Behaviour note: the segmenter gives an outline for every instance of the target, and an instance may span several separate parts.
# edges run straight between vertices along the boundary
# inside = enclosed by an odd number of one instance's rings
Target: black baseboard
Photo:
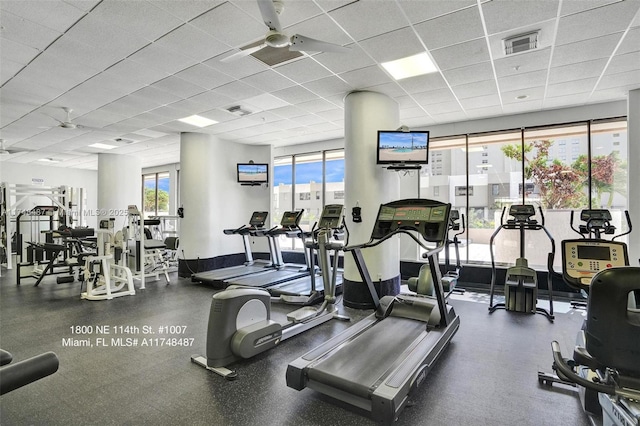
[[[343,305],[355,309],[372,309],[375,307],[369,290],[364,282],[356,281],[352,281],[345,278],[343,281]],[[390,279],[374,282],[374,287],[379,297],[390,295],[396,295],[400,293],[401,279],[400,275]]]

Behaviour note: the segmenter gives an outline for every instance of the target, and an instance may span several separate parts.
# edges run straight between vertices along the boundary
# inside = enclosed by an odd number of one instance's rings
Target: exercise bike
[[[609,410],[604,424],[637,425],[640,417],[640,405],[627,401],[618,406],[619,397],[630,396],[627,389],[621,391],[618,387],[635,388],[636,395],[640,396],[640,363],[636,357],[635,362],[630,362],[628,351],[640,349],[640,316],[634,294],[640,291],[640,268],[630,268],[626,243],[614,240],[631,232],[632,227],[629,214],[625,211],[628,230],[607,240],[602,236],[614,234],[616,229],[611,223],[611,213],[607,210],[582,210],[580,217],[584,223],[577,230],[573,225],[573,211],[571,215],[571,226],[582,238],[562,240],[563,269],[562,278],[566,284],[587,296],[587,317],[576,339],[576,347],[573,359],[563,359],[557,342],[553,342],[554,363],[552,367],[556,374],[538,372],[539,384],[550,386],[556,383],[577,387],[582,407],[587,414],[593,417],[599,417],[605,407]],[[608,417],[624,418],[626,422],[617,423]],[[636,379],[625,378],[625,374],[629,374]],[[635,368],[627,369],[629,361]],[[624,369],[622,374],[613,367]]]
[[[492,268],[492,273],[490,293],[489,313],[493,313],[496,309],[501,308],[511,311],[534,314],[539,313],[545,315],[552,323],[554,319],[553,308],[552,267],[555,256],[555,241],[544,225],[545,219],[541,207],[539,211],[541,219],[540,224],[535,218],[535,209],[533,205],[511,205],[509,209],[510,220],[504,221],[506,206],[502,209],[501,224],[492,235],[489,242]],[[548,267],[547,286],[549,294],[549,310],[537,306],[538,283],[537,272],[528,266],[528,261],[525,257],[525,231],[535,231],[543,230],[551,242],[551,251],[548,256]],[[520,234],[520,257],[516,259],[515,265],[507,269],[505,279],[504,290],[505,302],[493,304],[493,299],[497,274],[493,249],[495,238],[502,229],[513,230],[518,230]]]
[[[324,301],[320,307],[304,306],[288,314],[286,323],[282,324],[271,319],[271,296],[268,289],[251,287],[230,286],[225,290],[215,294],[212,299],[207,332],[206,356],[192,355],[191,361],[229,380],[234,380],[238,377],[236,372],[225,367],[241,359],[247,359],[274,347],[287,339],[333,319],[349,320],[349,318],[338,313],[335,294],[336,276],[332,269],[329,254],[333,249],[344,247],[342,242],[332,241],[333,229],[341,227],[344,217],[344,207],[340,205],[326,205],[318,224],[317,240],[319,260],[324,288]]]

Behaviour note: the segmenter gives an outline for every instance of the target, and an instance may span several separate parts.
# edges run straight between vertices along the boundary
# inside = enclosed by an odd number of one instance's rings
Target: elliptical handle
[[[612,236],[612,241],[613,241],[617,238],[621,237],[630,233],[631,233],[632,229],[632,225],[630,217],[628,210],[626,210],[624,211],[627,223],[628,229],[626,232],[620,234],[613,237]]]
[[[577,233],[584,239],[585,237],[581,232],[574,227],[574,210],[571,210],[570,213],[570,226],[573,231]]]
[[[506,206],[504,206],[502,210],[500,221],[501,225],[504,225],[504,217],[506,210]]]
[[[541,218],[541,226],[545,227],[545,217],[542,209],[541,206],[538,206],[538,208]]]

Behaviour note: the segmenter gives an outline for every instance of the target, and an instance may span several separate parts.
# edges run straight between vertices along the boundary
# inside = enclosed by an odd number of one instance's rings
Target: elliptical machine
[[[509,214],[512,218],[504,222],[505,206],[501,215],[501,224],[492,235],[489,242],[492,267],[492,273],[490,293],[489,313],[493,313],[496,309],[501,308],[511,311],[534,314],[539,313],[545,315],[552,323],[554,319],[553,306],[552,271],[555,254],[555,241],[544,225],[544,215],[541,208],[538,209],[542,220],[539,224],[537,220],[531,218],[535,216],[535,209],[533,205],[510,205]],[[538,283],[536,271],[528,266],[528,261],[525,257],[525,233],[527,231],[543,230],[551,242],[551,251],[548,256],[548,267],[547,286],[549,294],[549,310],[537,306]],[[516,259],[515,266],[508,268],[506,272],[504,288],[505,302],[493,304],[493,299],[497,273],[495,263],[493,247],[495,238],[502,229],[513,230],[518,230],[520,234],[520,257]]]
[[[340,228],[344,218],[344,207],[340,205],[326,205],[318,224],[317,238],[320,266],[323,272],[322,276],[324,287],[324,301],[320,307],[304,306],[288,314],[286,323],[282,324],[271,319],[271,295],[267,289],[236,286],[229,286],[226,290],[216,293],[212,298],[207,331],[206,356],[192,355],[191,361],[230,380],[237,379],[237,373],[225,367],[241,359],[247,359],[274,347],[284,340],[299,334],[332,319],[349,320],[349,318],[338,313],[335,292],[335,275],[330,267],[329,252],[342,243],[330,241],[334,228]]]
[[[591,209],[581,211],[580,217],[583,222],[577,229],[573,226],[574,213],[571,213],[571,228],[579,234],[582,238],[562,240],[562,277],[565,283],[588,297],[587,307],[587,318],[577,336],[574,359],[562,359],[558,343],[553,341],[554,362],[552,367],[556,374],[538,372],[539,384],[551,386],[556,383],[577,387],[582,407],[586,413],[592,416],[601,416],[603,406],[613,410],[613,404],[606,395],[621,395],[616,388],[621,384],[610,369],[629,356],[625,351],[640,347],[640,316],[633,293],[640,290],[640,268],[630,268],[626,243],[614,240],[630,233],[632,229],[629,213],[625,211],[628,230],[607,240],[602,236],[615,234],[616,228],[610,222],[612,218],[609,210]],[[631,368],[631,376],[637,376],[636,395],[640,395],[640,365],[636,354],[635,373]],[[640,405],[635,404],[635,424],[630,420],[626,423],[605,422],[606,425],[617,424],[637,425],[640,418]],[[629,328],[627,324],[615,324],[621,320],[621,315],[626,323],[635,324],[635,328]],[[633,409],[634,405],[627,402],[622,412]],[[627,419],[634,418],[627,413],[619,415]],[[623,305],[629,309],[625,316]]]
[[[465,216],[457,210],[451,210],[449,219],[448,232],[455,231],[453,238],[447,237],[444,250],[445,254],[444,274],[442,277],[442,283],[446,298],[447,297],[454,292],[463,294],[465,290],[456,286],[460,275],[461,265],[459,249],[460,241],[457,237],[465,233],[466,229],[465,220]],[[452,244],[454,247],[456,258],[456,262],[452,269],[451,265],[449,249]]]

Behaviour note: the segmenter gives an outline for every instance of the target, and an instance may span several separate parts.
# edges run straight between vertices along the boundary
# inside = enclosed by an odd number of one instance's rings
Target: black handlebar
[[[55,353],[51,352],[47,352],[14,364],[7,365],[0,368],[0,372],[2,379],[0,382],[0,395],[7,393],[45,377],[55,373],[58,369],[59,365],[59,361]]]

